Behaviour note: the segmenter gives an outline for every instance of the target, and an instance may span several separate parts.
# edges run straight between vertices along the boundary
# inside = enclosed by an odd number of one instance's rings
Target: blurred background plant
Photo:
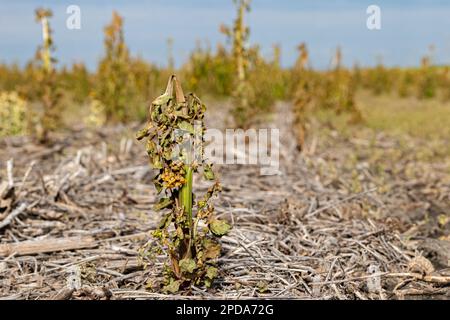
[[[223,97],[231,96],[233,88],[232,84],[234,75],[233,64],[232,58],[223,45],[218,45],[215,52],[213,52],[208,44],[204,45],[199,41],[197,41],[196,47],[190,55],[188,60],[182,67],[181,73],[187,84],[187,88],[204,96]]]
[[[228,114],[233,121],[229,126],[249,128],[270,117],[277,101],[293,101],[293,122],[296,127],[297,146],[301,149],[315,120],[323,121],[332,126],[345,118],[347,125],[367,121],[369,126],[374,118],[367,101],[380,101],[387,98],[416,102],[412,105],[437,100],[447,103],[450,99],[450,72],[448,66],[434,64],[432,45],[418,67],[387,67],[379,55],[375,67],[365,67],[355,64],[351,69],[342,63],[342,53],[340,49],[336,50],[331,67],[327,70],[314,69],[305,42],[300,46],[298,59],[292,67],[285,67],[281,65],[282,46],[273,44],[271,55],[265,56],[258,44],[249,45],[249,29],[245,22],[245,15],[250,12],[250,0],[234,0],[237,14],[231,27],[221,26],[220,30],[226,35],[226,43],[218,43],[213,49],[207,41],[198,41],[193,51],[188,54],[188,59],[177,66],[173,55],[175,40],[167,38],[167,64],[163,66],[152,63],[139,56],[131,56],[124,35],[124,21],[117,12],[113,12],[111,21],[104,29],[104,54],[94,71],[78,60],[70,65],[56,66],[55,49],[49,21],[52,15],[51,10],[41,9],[36,10],[36,20],[42,24],[43,41],[33,60],[22,66],[15,64],[0,64],[0,92],[17,93],[17,97],[26,101],[27,111],[24,115],[28,130],[8,130],[10,135],[28,132],[42,142],[48,140],[49,134],[65,127],[80,124],[73,119],[82,119],[85,125],[96,128],[134,121],[144,121],[147,117],[147,105],[173,72],[179,74],[187,90],[196,92],[209,101],[227,101],[231,107]],[[12,117],[15,112],[3,111],[4,116]],[[424,113],[426,108],[411,110]],[[15,98],[5,99],[12,105]]]
[[[438,78],[435,74],[435,69],[432,64],[432,58],[434,47],[430,46],[428,54],[424,56],[421,60],[421,66],[419,83],[418,90],[418,97],[421,99],[429,99],[435,97],[436,93],[436,87]]]
[[[104,28],[104,40],[105,54],[98,66],[97,72],[95,76],[95,86],[93,96],[105,106],[105,115],[107,121],[118,123],[127,121],[131,119],[133,114],[136,114],[138,107],[136,82],[134,74],[132,72],[130,55],[124,39],[123,22],[123,18],[114,10],[111,23]]]
[[[290,76],[293,84],[295,84],[295,91],[290,94],[293,100],[293,116],[294,114],[293,125],[296,136],[296,144],[298,149],[302,150],[304,146],[306,137],[307,128],[309,124],[309,118],[311,114],[312,103],[314,98],[314,76],[311,70],[308,68],[309,54],[305,43],[301,43],[298,48],[299,54]]]
[[[250,11],[250,0],[234,0],[237,10],[237,14],[232,27],[221,25],[221,32],[226,35],[228,42],[232,44],[232,59],[234,70],[232,98],[233,98],[233,108],[231,112],[236,126],[240,128],[247,128],[250,124],[256,113],[255,107],[251,102],[251,97],[254,93],[247,78],[247,74],[250,62],[250,54],[247,48],[247,43],[249,36],[250,30],[245,24],[244,17],[245,13]],[[255,49],[253,59],[257,61],[258,57],[258,49]]]
[[[31,100],[36,99],[42,104],[42,110],[27,113],[32,119],[30,128],[34,136],[39,142],[44,143],[49,142],[49,134],[62,127],[62,115],[63,113],[61,101],[62,93],[59,86],[58,75],[54,66],[57,61],[53,55],[55,50],[52,35],[53,32],[50,26],[49,20],[53,15],[52,10],[40,8],[35,11],[36,21],[42,24],[42,28],[43,44],[38,49],[32,65],[28,70],[32,75],[33,83],[29,88],[28,94]]]
[[[12,91],[13,92],[8,92],[0,92],[0,137],[3,137],[17,135],[23,135],[27,133],[28,128],[26,115],[29,110],[26,101],[17,94],[19,93]]]

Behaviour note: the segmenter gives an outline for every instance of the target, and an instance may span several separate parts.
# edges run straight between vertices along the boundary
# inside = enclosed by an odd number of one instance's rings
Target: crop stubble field
[[[0,247],[1,297],[22,299],[67,298],[87,299],[168,298],[200,299],[211,298],[301,298],[374,299],[426,297],[448,297],[449,225],[444,216],[450,201],[449,157],[426,156],[434,151],[426,140],[406,136],[400,141],[386,133],[361,128],[356,137],[342,135],[334,129],[325,129],[312,139],[303,155],[297,152],[291,138],[290,104],[279,103],[268,125],[282,128],[280,176],[260,176],[258,166],[222,165],[218,174],[225,190],[215,202],[218,216],[230,221],[234,228],[223,239],[223,254],[219,261],[221,268],[219,279],[210,291],[195,287],[175,295],[162,293],[156,285],[161,278],[162,256],[145,269],[139,256],[139,249],[159,220],[159,215],[151,209],[157,195],[151,185],[152,172],[140,145],[132,137],[133,128],[120,126],[100,131],[76,130],[60,135],[52,148],[37,146],[23,138],[2,140],[1,171],[7,171],[6,160],[13,158],[11,173],[16,191],[14,218],[1,221],[2,243]],[[211,124],[220,125],[220,111],[224,108],[219,104],[210,108]],[[67,282],[74,278],[82,281],[81,290],[68,289]],[[207,188],[200,183],[199,189]]]

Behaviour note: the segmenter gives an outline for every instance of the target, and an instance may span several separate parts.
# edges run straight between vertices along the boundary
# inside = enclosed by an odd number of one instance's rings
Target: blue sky
[[[251,30],[250,42],[260,44],[264,55],[270,57],[273,43],[282,45],[282,62],[286,67],[293,63],[297,55],[296,46],[304,41],[308,44],[313,66],[319,68],[325,68],[329,65],[331,55],[338,44],[343,48],[344,63],[351,66],[355,61],[362,65],[374,65],[380,55],[386,65],[416,66],[431,44],[435,45],[434,62],[450,64],[450,0],[289,0],[252,0],[252,10],[247,17]],[[170,37],[174,39],[174,54],[177,65],[185,61],[197,40],[208,41],[213,48],[219,42],[224,42],[224,37],[219,31],[219,24],[231,22],[235,14],[232,0],[150,0],[146,1],[128,0],[107,1],[103,0],[49,0],[45,1],[31,0],[0,0],[0,61],[24,63],[33,57],[36,47],[41,40],[39,25],[34,22],[34,9],[39,6],[50,7],[53,11],[52,27],[55,31],[55,43],[60,64],[69,64],[76,61],[84,61],[91,69],[101,57],[103,50],[103,26],[110,21],[112,9],[116,10],[125,18],[125,37],[132,53],[162,65],[166,64],[167,58],[166,40]],[[381,7],[382,30],[372,32],[366,28],[366,9],[371,3]],[[67,30],[66,25],[66,7],[72,3],[81,7],[82,30]]]

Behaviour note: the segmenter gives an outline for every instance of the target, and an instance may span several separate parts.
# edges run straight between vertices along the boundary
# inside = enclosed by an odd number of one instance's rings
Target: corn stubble
[[[191,285],[204,285],[209,288],[218,273],[216,261],[220,254],[221,247],[217,239],[227,233],[230,227],[226,222],[215,218],[214,208],[210,202],[211,198],[221,190],[220,186],[212,170],[212,165],[205,162],[201,156],[204,130],[203,119],[206,107],[195,94],[184,95],[177,78],[173,74],[170,78],[165,92],[151,103],[149,119],[145,128],[138,132],[137,139],[147,138],[147,151],[152,168],[159,171],[153,181],[157,191],[161,196],[159,201],[155,206],[156,211],[164,210],[164,215],[153,235],[157,242],[158,246],[145,245],[141,253],[143,257],[151,257],[156,253],[168,252],[170,262],[165,266],[165,276],[164,291],[173,292]],[[201,168],[203,172],[203,177],[207,180],[215,180],[204,196],[196,200],[192,191],[193,175]],[[183,134],[197,143],[186,146],[176,130],[182,130]]]

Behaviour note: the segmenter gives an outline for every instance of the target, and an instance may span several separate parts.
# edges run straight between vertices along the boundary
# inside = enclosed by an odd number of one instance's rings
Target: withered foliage
[[[309,56],[306,44],[302,43],[298,48],[299,52],[299,56],[295,64],[292,74],[292,79],[295,79],[296,87],[294,95],[294,101],[293,113],[294,117],[293,122],[294,130],[296,134],[296,143],[299,150],[303,149],[306,137],[307,124],[310,106],[313,100],[314,88],[312,73],[306,68],[309,60]]]
[[[124,122],[130,119],[134,106],[134,97],[136,96],[135,83],[135,79],[131,70],[131,62],[128,49],[124,41],[123,18],[114,10],[111,23],[104,28],[104,40],[105,54],[98,67],[96,83],[97,85],[94,92],[94,98],[100,101],[105,106],[106,120],[114,122]]]
[[[352,122],[359,122],[363,119],[360,111],[357,107],[354,100],[355,90],[355,85],[352,73],[342,67],[342,53],[340,48],[338,46],[333,61],[334,69],[324,77],[322,86],[323,90],[320,95],[320,107],[332,110],[337,114],[346,113],[350,114],[352,118]]]
[[[26,117],[27,113],[27,102],[19,96],[17,92],[13,91],[11,92],[0,92],[0,137],[4,137],[14,135],[24,135],[27,131],[27,121]]]
[[[420,77],[418,87],[418,97],[421,99],[427,99],[435,97],[438,77],[435,74],[435,70],[432,65],[432,57],[431,53],[422,57],[421,62]],[[430,51],[434,51],[431,48]]]
[[[232,45],[232,54],[235,71],[234,90],[232,94],[233,100],[233,108],[232,113],[236,126],[242,128],[248,127],[254,112],[249,97],[251,90],[247,77],[247,73],[249,66],[249,53],[246,46],[249,36],[249,28],[245,25],[244,18],[245,12],[250,12],[250,0],[235,0],[234,2],[237,8],[237,15],[232,28],[222,25],[221,30],[228,38]]]
[[[154,180],[154,184],[161,197],[154,210],[165,210],[164,215],[153,235],[158,241],[158,246],[149,248],[144,247],[143,254],[167,251],[170,261],[166,269],[166,281],[164,290],[172,292],[178,291],[180,287],[185,287],[193,284],[210,286],[218,271],[215,261],[220,254],[220,245],[216,238],[226,234],[230,227],[225,221],[219,220],[214,216],[214,208],[210,202],[211,197],[220,191],[220,185],[216,179],[205,195],[195,200],[192,189],[193,175],[202,168],[204,178],[208,180],[215,180],[215,176],[212,170],[212,165],[207,163],[203,158],[203,134],[205,130],[203,120],[206,107],[195,94],[189,94],[185,96],[175,75],[171,75],[165,92],[151,103],[149,119],[146,127],[137,133],[137,139],[147,138],[147,151],[152,169],[159,170]]]
[[[290,78],[295,81],[295,91],[293,95],[294,109],[294,123],[296,134],[297,146],[300,150],[303,148],[307,134],[309,121],[314,112],[325,110],[332,111],[335,115],[346,114],[350,115],[350,123],[358,123],[362,122],[363,118],[361,113],[355,102],[356,82],[358,73],[355,73],[342,67],[342,51],[338,48],[333,59],[333,69],[326,72],[317,72],[307,68],[309,56],[305,43],[299,46],[299,55]]]
[[[189,59],[182,68],[181,73],[183,78],[189,89],[200,94],[206,94],[211,96],[220,97],[230,96],[233,91],[234,67],[233,62],[233,58],[222,44],[219,43],[214,53],[208,45],[197,42],[196,46],[190,56]]]
[[[62,94],[58,84],[57,74],[55,70],[54,65],[57,61],[53,54],[55,50],[52,35],[52,30],[49,23],[49,19],[53,15],[51,10],[40,8],[35,11],[36,21],[42,24],[43,43],[37,51],[35,60],[37,64],[37,68],[34,74],[36,78],[37,85],[34,93],[36,97],[42,104],[43,110],[39,113],[35,113],[30,116],[31,129],[38,141],[44,143],[49,142],[49,133],[54,131],[62,126],[62,109],[61,98]]]

